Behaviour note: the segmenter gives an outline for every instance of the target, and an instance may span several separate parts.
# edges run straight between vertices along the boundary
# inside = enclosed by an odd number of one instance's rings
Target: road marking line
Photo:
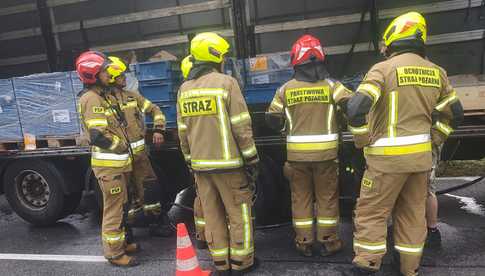
[[[48,261],[54,261],[77,262],[106,262],[107,260],[102,256],[77,255],[55,255],[33,254],[0,254],[0,260],[25,260]]]

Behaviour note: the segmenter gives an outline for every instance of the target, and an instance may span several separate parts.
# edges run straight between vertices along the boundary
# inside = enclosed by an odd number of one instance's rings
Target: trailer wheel
[[[65,198],[62,188],[62,184],[65,180],[63,175],[51,162],[40,160],[21,160],[15,162],[7,168],[4,178],[4,189],[6,197],[11,207],[18,215],[31,224],[42,226],[50,225],[54,223],[63,216]]]

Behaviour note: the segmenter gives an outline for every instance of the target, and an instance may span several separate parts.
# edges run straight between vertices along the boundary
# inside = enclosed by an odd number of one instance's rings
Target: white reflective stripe
[[[398,118],[398,93],[397,91],[393,91],[391,92],[390,93],[390,98],[389,102],[390,108],[389,112],[390,112],[389,116],[388,135],[390,137],[396,137],[396,129]]]
[[[423,247],[407,247],[403,246],[395,245],[395,249],[399,251],[411,253],[421,253],[423,251]]]
[[[293,135],[287,136],[287,142],[290,143],[304,143],[319,142],[323,142],[336,141],[338,138],[338,134],[327,134],[325,135]]]
[[[230,117],[232,118],[230,119],[232,124],[237,124],[243,121],[250,119],[250,116],[248,112],[242,112],[241,114]]]
[[[191,240],[190,240],[189,236],[185,236],[183,237],[178,237],[177,240],[177,248],[180,249],[188,248],[188,247],[192,246]]]
[[[145,140],[143,139],[140,140],[135,142],[130,143],[131,148],[134,148],[132,149],[139,147],[143,145],[145,145]]]
[[[240,160],[227,160],[213,161],[205,160],[207,161],[197,160],[192,160],[192,164],[195,165],[242,165],[242,161]]]
[[[386,245],[385,243],[381,245],[368,245],[357,242],[354,241],[354,246],[369,250],[373,251],[382,250],[386,250]]]
[[[313,224],[313,220],[310,220],[306,221],[294,221],[294,225],[299,226],[306,226],[311,225]]]
[[[333,121],[334,113],[334,106],[332,103],[329,107],[328,111],[327,124],[327,128],[328,134],[332,134],[332,126],[334,119]]]
[[[180,98],[187,98],[199,96],[218,96],[227,97],[227,91],[221,88],[207,88],[205,89],[196,89],[184,91],[180,94]]]
[[[250,248],[251,242],[251,231],[249,213],[248,206],[245,202],[241,205],[242,209],[242,213],[244,226],[244,249],[246,250]]]
[[[177,259],[176,263],[176,267],[178,271],[191,271],[195,269],[199,266],[199,264],[196,256],[195,256],[188,259],[183,260]]]
[[[373,98],[374,104],[379,99],[380,95],[380,90],[377,86],[370,84],[361,84],[357,89],[357,91],[362,90],[369,93]]]
[[[290,112],[289,112],[288,108],[285,108],[285,114],[288,121],[289,127],[290,132],[293,128],[293,124]]]
[[[223,103],[222,98],[223,97],[219,96],[217,98],[219,114],[219,118],[220,124],[223,148],[223,152],[224,158],[226,160],[230,159],[229,144],[229,139],[228,137],[226,121],[224,104]]]
[[[419,134],[421,135],[404,136],[400,137],[386,138],[381,138],[379,139],[372,145],[369,147],[377,147],[396,146],[407,145],[418,144],[428,142],[430,141],[430,134]]]
[[[338,220],[336,219],[318,219],[318,224],[329,225],[336,225],[338,222]]]
[[[439,103],[438,104],[435,108],[436,110],[441,111],[451,102],[457,99],[456,92],[453,92],[450,97],[449,95],[446,99]]]
[[[255,146],[256,145],[252,145],[250,148],[243,150],[242,151],[243,156],[246,157],[250,157],[254,156],[257,152],[257,150]]]
[[[224,256],[228,255],[229,251],[229,249],[228,248],[224,248],[222,249],[210,249],[210,252],[212,256]]]
[[[115,160],[124,161],[129,159],[129,154],[122,154],[106,153],[98,152],[94,151],[93,153],[92,151],[92,158],[102,160]]]

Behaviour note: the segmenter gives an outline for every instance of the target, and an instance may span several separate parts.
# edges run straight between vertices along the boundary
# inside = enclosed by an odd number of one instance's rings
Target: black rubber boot
[[[243,275],[247,273],[251,272],[255,270],[260,266],[260,262],[259,259],[255,258],[254,257],[253,265],[249,267],[242,270],[232,270],[231,275],[234,276],[238,276]]]
[[[207,242],[202,240],[197,240],[196,238],[195,243],[195,247],[198,249],[207,249],[208,247]]]
[[[437,228],[428,228],[428,232],[426,242],[426,247],[431,248],[440,248],[441,246],[441,242],[442,242],[440,230]]]

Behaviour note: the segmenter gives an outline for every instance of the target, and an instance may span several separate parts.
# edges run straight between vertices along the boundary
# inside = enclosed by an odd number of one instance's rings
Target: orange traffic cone
[[[204,271],[200,268],[198,260],[193,247],[186,227],[184,223],[178,223],[177,226],[177,241],[176,264],[176,276],[207,276],[212,273],[209,271]]]

